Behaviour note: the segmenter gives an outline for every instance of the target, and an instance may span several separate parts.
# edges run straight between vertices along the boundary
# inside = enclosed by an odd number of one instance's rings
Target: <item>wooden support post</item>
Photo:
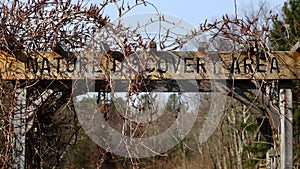
[[[14,169],[24,169],[25,167],[25,142],[26,136],[25,138],[26,120],[25,116],[26,108],[26,89],[21,88],[17,88],[15,96],[16,100],[14,107],[15,110],[13,118],[14,140],[13,155],[14,165]]]
[[[292,143],[293,137],[292,114],[292,93],[291,89],[280,89],[280,98],[279,102],[280,106],[280,135],[281,133],[280,140],[280,147],[281,169],[292,169],[293,167],[293,147]]]

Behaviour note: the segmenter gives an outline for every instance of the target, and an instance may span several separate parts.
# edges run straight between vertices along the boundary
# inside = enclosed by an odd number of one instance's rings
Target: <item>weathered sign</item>
[[[110,77],[118,79],[129,79],[140,73],[147,75],[146,77],[152,80],[156,80],[161,78],[168,79],[225,79],[299,79],[300,73],[300,53],[296,52],[279,52],[279,51],[263,53],[259,53],[251,56],[246,52],[228,53],[214,53],[208,54],[200,52],[176,52],[158,51],[154,52],[135,53],[121,60],[112,57],[106,54],[98,53],[83,53],[74,60],[70,61],[63,58],[54,52],[46,53],[27,58],[25,63],[18,60],[11,55],[4,53],[0,54],[0,60],[1,78],[9,80],[20,79],[20,80],[39,79],[79,79],[88,77],[101,80]]]

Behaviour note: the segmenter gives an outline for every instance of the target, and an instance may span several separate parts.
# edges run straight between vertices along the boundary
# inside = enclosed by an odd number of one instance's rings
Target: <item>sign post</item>
[[[292,93],[291,89],[280,89],[280,98],[279,100],[280,108],[280,149],[281,169],[292,169],[293,167],[293,147],[292,143],[293,137],[292,113]]]
[[[25,169],[25,143],[26,137],[25,133],[26,129],[26,119],[25,115],[26,111],[26,89],[22,88],[17,88],[15,95],[16,100],[15,103],[14,108],[15,110],[13,118],[14,139],[13,153],[14,161],[14,169]]]

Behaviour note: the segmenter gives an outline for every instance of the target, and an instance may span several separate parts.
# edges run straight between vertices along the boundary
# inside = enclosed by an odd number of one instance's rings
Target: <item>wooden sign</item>
[[[27,58],[26,62],[22,62],[11,55],[5,53],[1,53],[0,58],[0,73],[1,79],[8,80],[15,80],[48,79],[67,80],[89,78],[100,80],[111,78],[118,79],[132,79],[137,75],[142,75],[150,80],[171,79],[195,79],[199,80],[206,79],[242,79],[246,80],[253,79],[299,79],[300,73],[300,52],[278,51],[263,53],[258,53],[251,56],[245,52],[229,53],[212,53],[208,54],[200,52],[177,52],[157,51],[155,52],[143,52],[135,53],[123,59],[114,59],[113,56],[101,53],[94,53],[90,52],[81,53],[76,60],[70,61],[63,58],[54,52],[39,54]]]

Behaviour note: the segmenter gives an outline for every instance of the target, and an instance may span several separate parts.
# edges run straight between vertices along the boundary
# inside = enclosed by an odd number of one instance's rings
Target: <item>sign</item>
[[[0,56],[0,62],[1,78],[7,80],[12,80],[51,79],[64,80],[79,79],[89,77],[100,80],[106,79],[110,76],[116,79],[129,79],[142,72],[151,80],[158,80],[162,78],[167,79],[195,79],[199,80],[206,79],[213,79],[224,78],[224,76],[221,77],[217,74],[225,74],[226,79],[242,79],[246,80],[253,79],[263,79],[267,80],[276,79],[299,79],[300,73],[300,53],[296,52],[290,52],[280,51],[270,52],[249,56],[246,52],[228,53],[216,53],[206,54],[202,52],[176,52],[159,51],[153,52],[135,53],[121,60],[102,53],[84,53],[78,56],[76,60],[68,61],[57,54],[53,52],[45,53],[40,55],[32,56],[25,63],[18,60],[11,55],[3,52]]]

